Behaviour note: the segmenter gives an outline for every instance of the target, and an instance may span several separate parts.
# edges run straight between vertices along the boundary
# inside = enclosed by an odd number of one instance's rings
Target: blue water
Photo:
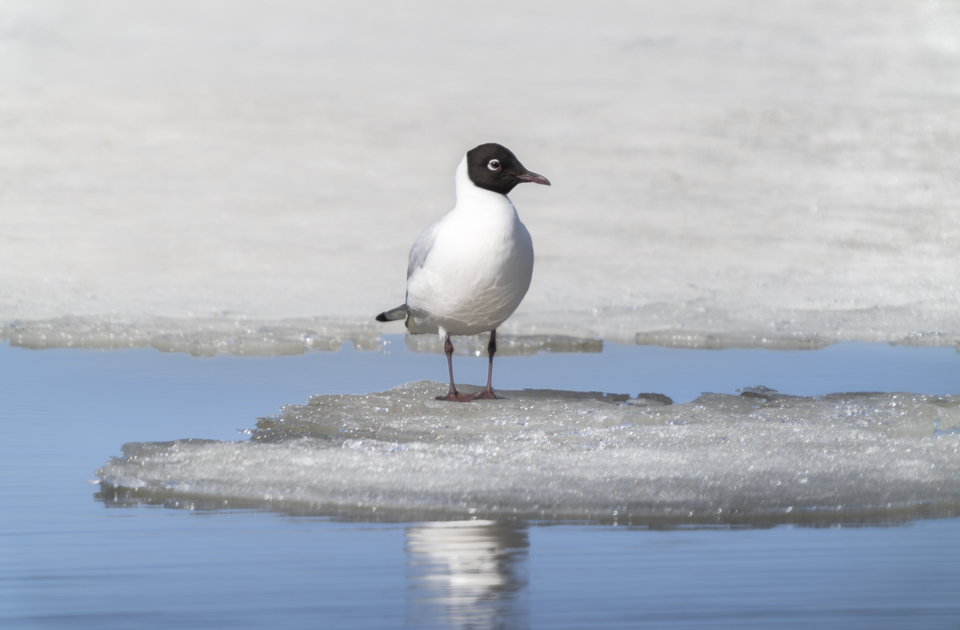
[[[959,628],[960,612],[960,519],[939,519],[882,527],[651,530],[581,524],[501,523],[469,534],[466,554],[443,551],[422,523],[353,523],[251,511],[193,512],[152,507],[108,507],[94,498],[93,472],[129,441],[158,441],[184,438],[247,439],[236,430],[253,427],[255,419],[318,393],[375,391],[419,379],[445,380],[443,356],[409,354],[395,336],[384,353],[351,351],[272,358],[199,358],[153,351],[28,350],[0,347],[0,628],[398,628],[402,627],[657,628]],[[816,351],[783,352],[756,350],[699,351],[608,345],[602,354],[555,354],[497,358],[495,384],[503,389],[542,388],[664,393],[682,402],[702,393],[763,385],[796,395],[862,390],[960,394],[960,355],[952,348],[910,348],[847,343]],[[485,376],[485,359],[455,358],[458,380],[480,384]]]

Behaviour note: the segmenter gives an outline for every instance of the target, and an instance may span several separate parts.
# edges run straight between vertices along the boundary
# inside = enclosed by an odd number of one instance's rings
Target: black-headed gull
[[[409,254],[406,303],[375,317],[382,322],[404,319],[410,333],[438,333],[444,344],[450,379],[450,393],[437,399],[464,402],[478,398],[495,399],[491,383],[493,358],[496,350],[496,330],[517,308],[529,288],[534,262],[532,239],[507,195],[517,184],[528,182],[550,185],[547,178],[527,170],[510,150],[496,143],[487,143],[468,151],[457,168],[455,179],[457,201],[454,209],[425,229],[416,240]],[[471,335],[490,331],[488,377],[486,387],[478,394],[462,394],[457,391],[453,376],[451,335]]]

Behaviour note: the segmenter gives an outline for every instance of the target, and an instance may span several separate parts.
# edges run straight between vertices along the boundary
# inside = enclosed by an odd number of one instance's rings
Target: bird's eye
[[[487,166],[490,171],[496,171],[500,169],[501,167],[499,160],[495,159],[493,159],[489,161]]]

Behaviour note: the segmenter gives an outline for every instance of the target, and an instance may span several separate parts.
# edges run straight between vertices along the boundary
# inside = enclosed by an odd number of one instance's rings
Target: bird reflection
[[[500,522],[476,520],[469,521],[425,523],[408,529],[406,533],[406,547],[410,594],[408,608],[411,625],[418,627],[468,628],[474,629],[515,628],[527,626],[526,608],[521,600],[525,594],[528,539],[525,527]]]

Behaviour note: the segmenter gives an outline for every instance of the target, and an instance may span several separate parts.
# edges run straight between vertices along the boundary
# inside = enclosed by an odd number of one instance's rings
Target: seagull
[[[415,241],[408,256],[406,303],[377,315],[376,320],[382,322],[404,319],[410,333],[436,333],[444,343],[451,386],[446,396],[437,396],[438,400],[465,402],[476,399],[496,399],[491,385],[493,360],[496,349],[496,330],[516,309],[526,294],[532,278],[534,255],[531,237],[507,195],[520,183],[529,182],[550,186],[545,177],[527,170],[510,150],[500,144],[486,143],[469,150],[458,165],[455,177],[456,204],[453,210],[427,227]],[[489,363],[486,387],[476,395],[457,392],[453,376],[451,335],[473,335],[490,331],[488,348]]]

